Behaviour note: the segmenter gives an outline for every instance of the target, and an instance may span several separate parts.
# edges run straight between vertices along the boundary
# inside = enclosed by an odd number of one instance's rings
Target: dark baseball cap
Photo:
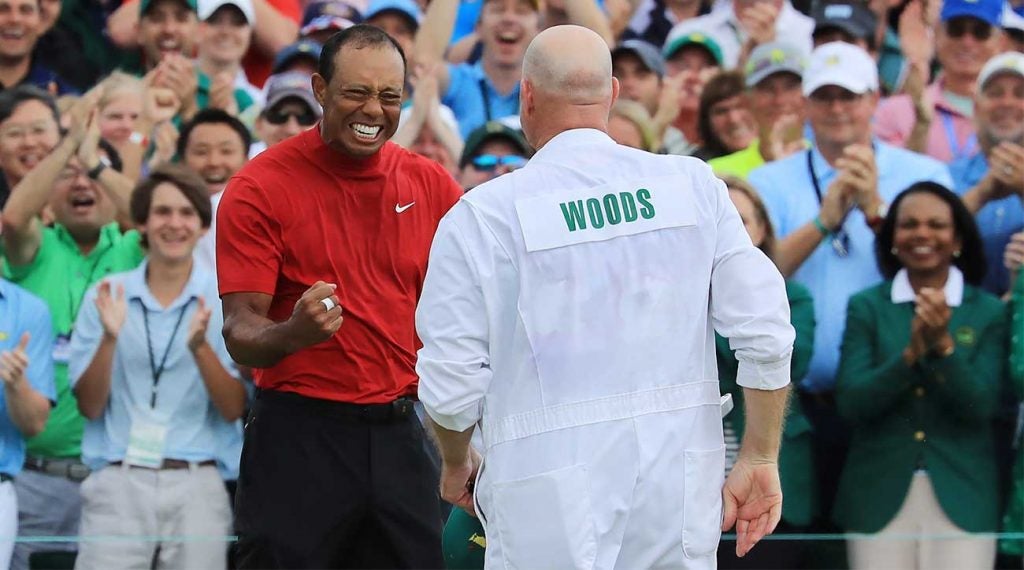
[[[490,121],[473,130],[466,138],[462,155],[459,164],[460,168],[464,167],[473,159],[484,144],[495,139],[503,139],[508,141],[520,151],[522,156],[529,157],[534,152],[520,130],[511,127],[500,121]]]
[[[289,45],[282,49],[277,55],[274,60],[272,68],[272,73],[279,73],[283,72],[285,67],[295,59],[301,57],[306,57],[312,60],[315,66],[319,62],[319,58],[323,47],[317,42],[310,39],[306,38]]]
[[[266,104],[263,110],[268,110],[273,108],[285,99],[292,98],[298,99],[305,103],[316,116],[320,117],[322,113],[322,108],[316,100],[311,85],[311,75],[297,71],[293,71],[269,76],[265,85],[266,95]]]
[[[656,74],[659,78],[664,76],[665,70],[665,60],[659,50],[650,44],[640,39],[630,39],[620,43],[610,54],[613,60],[618,56],[624,54],[631,54],[637,57],[648,69]]]
[[[314,32],[326,30],[343,30],[362,22],[363,18],[358,9],[341,0],[321,0],[308,4],[303,14],[302,24],[299,34],[304,36]]]
[[[139,6],[139,15],[145,15],[154,4],[160,0],[141,0]],[[197,12],[197,0],[176,0],[180,3],[184,5],[193,12]]]
[[[816,2],[813,7],[811,15],[815,23],[814,33],[828,29],[838,29],[855,38],[866,40],[874,36],[877,25],[877,18],[865,3],[855,0],[830,0],[832,1]]]

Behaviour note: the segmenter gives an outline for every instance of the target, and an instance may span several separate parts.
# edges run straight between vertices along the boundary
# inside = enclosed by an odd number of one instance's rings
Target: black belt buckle
[[[392,414],[394,418],[404,418],[409,416],[414,413],[414,404],[412,400],[407,398],[399,398],[391,403]]]

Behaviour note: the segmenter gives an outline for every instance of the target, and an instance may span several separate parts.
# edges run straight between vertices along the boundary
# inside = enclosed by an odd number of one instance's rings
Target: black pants
[[[393,414],[388,407],[363,407],[315,399],[284,392],[264,391],[258,394],[246,426],[236,500],[239,568],[443,568],[437,475],[425,453],[423,430],[411,408]]]

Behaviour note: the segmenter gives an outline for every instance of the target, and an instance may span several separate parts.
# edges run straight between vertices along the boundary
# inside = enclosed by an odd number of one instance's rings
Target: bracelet
[[[87,176],[93,180],[97,180],[107,166],[102,160],[97,162],[97,165],[87,171]]]
[[[817,216],[813,219],[813,223],[818,230],[822,235],[823,238],[828,236],[833,232],[827,228],[823,223],[820,218],[820,216]]]
[[[131,133],[128,140],[130,142],[145,148],[149,147],[149,141],[147,136],[142,133],[136,131]]]

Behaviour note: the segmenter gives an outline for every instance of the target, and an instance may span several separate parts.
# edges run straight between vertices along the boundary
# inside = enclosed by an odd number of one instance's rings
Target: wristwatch
[[[878,207],[874,214],[869,215],[865,215],[865,222],[874,232],[878,232],[888,212],[888,205],[885,201],[880,202]]]
[[[102,173],[106,168],[106,164],[102,160],[97,162],[97,165],[87,171],[87,176],[93,180],[97,180]]]

